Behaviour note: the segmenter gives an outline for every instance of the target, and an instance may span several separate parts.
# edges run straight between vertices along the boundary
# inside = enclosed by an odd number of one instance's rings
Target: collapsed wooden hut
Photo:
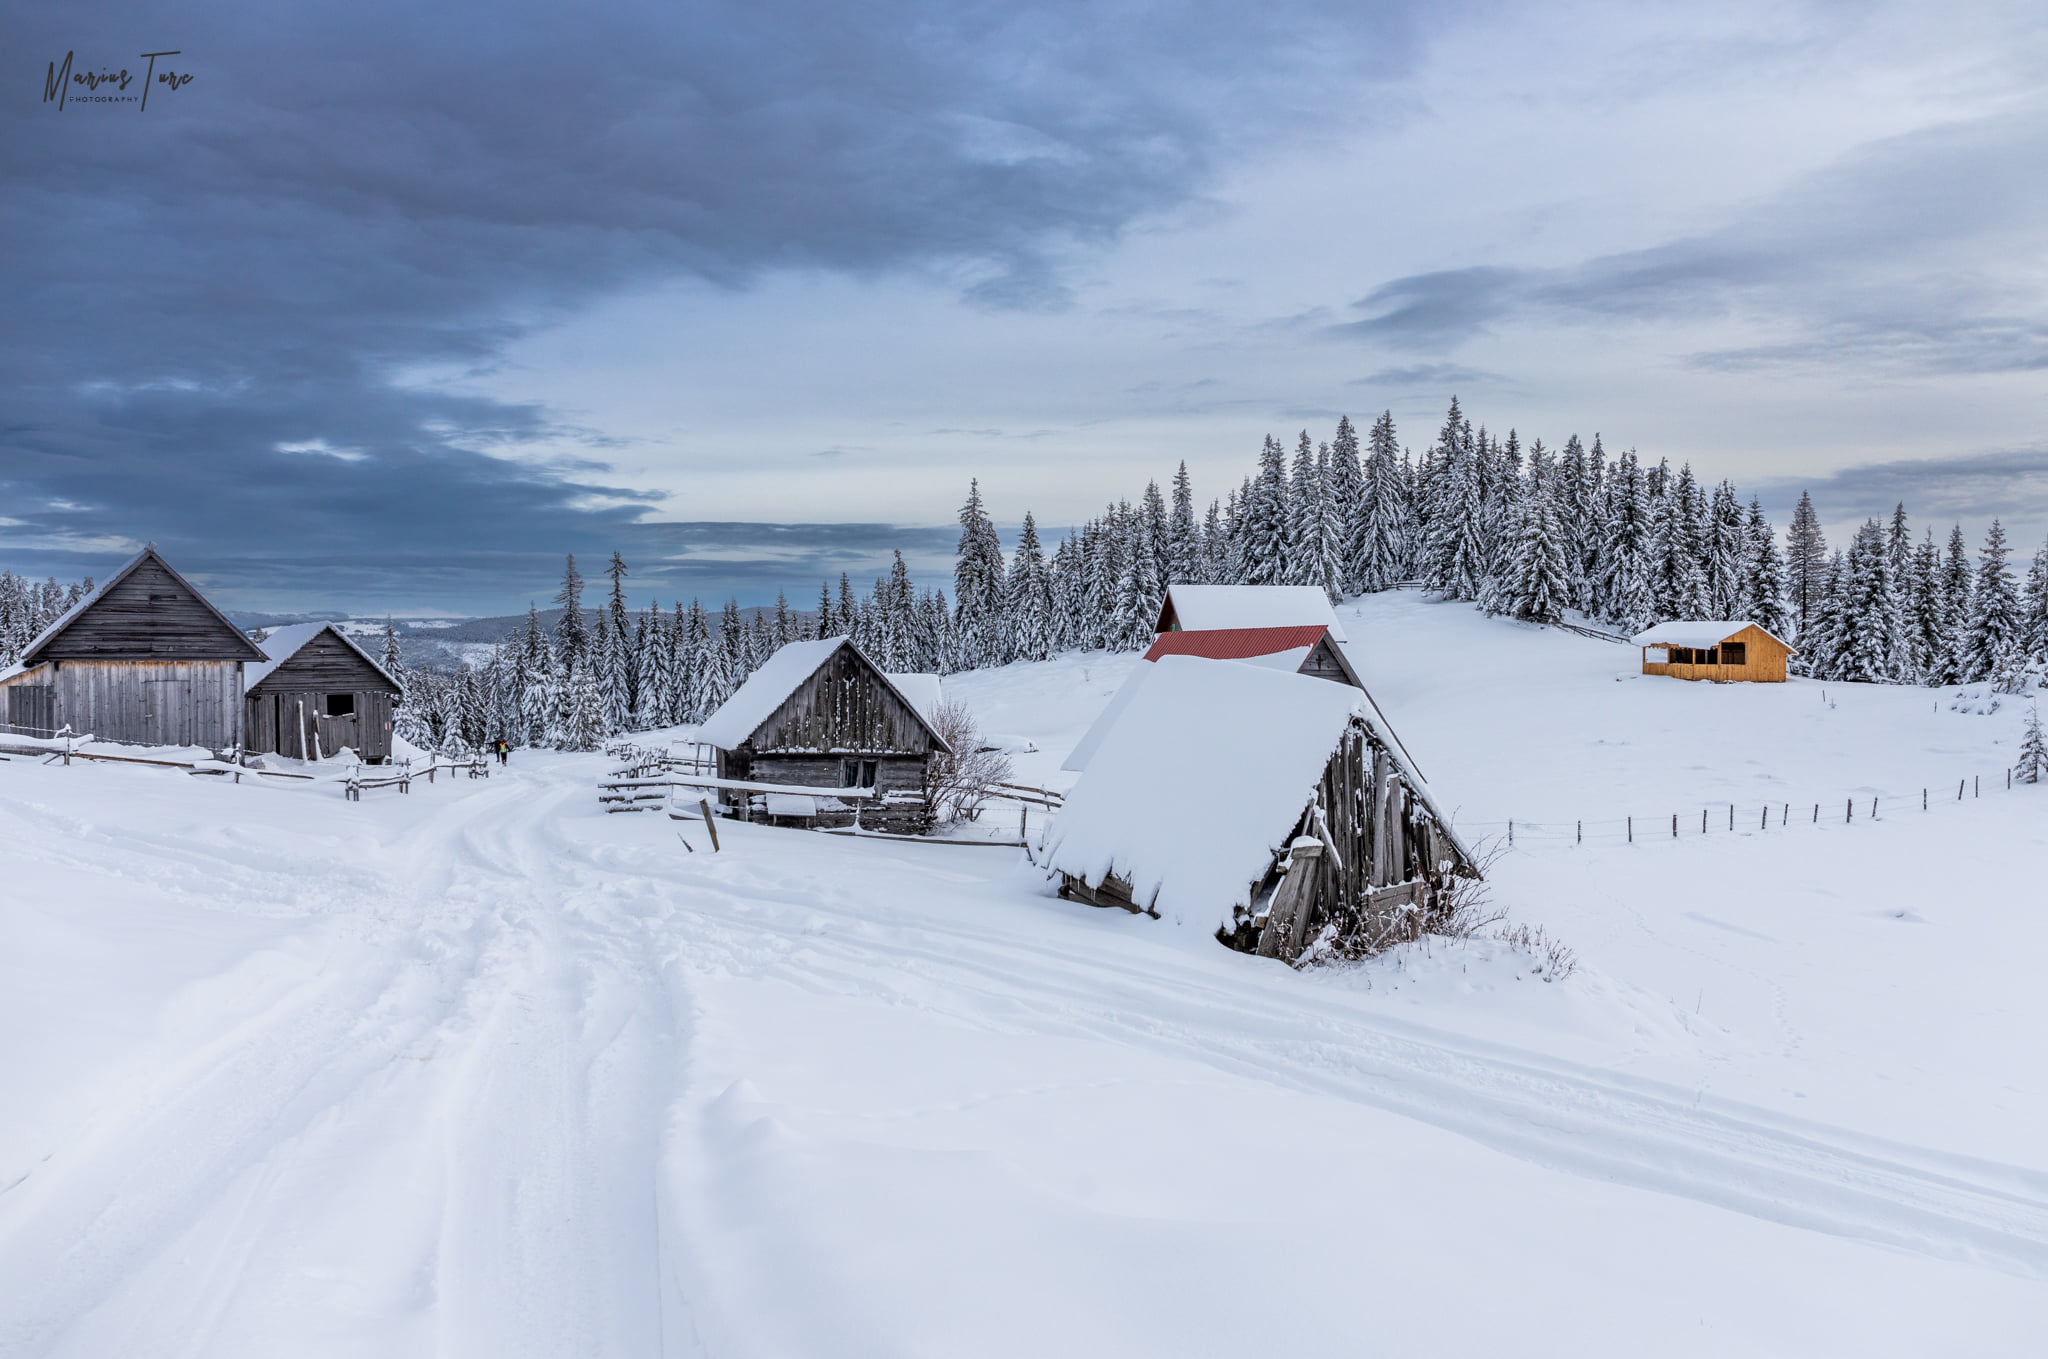
[[[1176,631],[1210,631],[1322,625],[1337,643],[1348,640],[1324,590],[1315,586],[1253,586],[1174,584],[1169,587],[1154,631],[1161,633]]]
[[[846,636],[785,644],[700,727],[697,738],[715,748],[717,777],[795,791],[719,790],[722,803],[733,810],[806,825],[833,826],[852,824],[858,801],[860,826],[873,829],[921,834],[930,827],[925,778],[933,757],[951,752],[922,703],[936,704],[937,685],[912,684],[916,699],[870,661]],[[843,795],[857,790],[872,794],[861,799]]]
[[[385,763],[391,757],[393,714],[401,693],[397,681],[333,624],[317,622],[280,627],[258,642],[267,659],[245,671],[245,749],[253,753],[275,753],[297,759],[323,758],[347,748],[367,763]]]
[[[1063,897],[1181,921],[1208,930],[1232,947],[1292,961],[1328,925],[1345,941],[1371,948],[1416,934],[1457,878],[1478,878],[1480,869],[1365,691],[1266,666],[1170,655],[1161,657],[1102,739],[1050,831],[1043,863],[1060,875]]]
[[[199,746],[226,752],[242,737],[244,663],[265,661],[265,654],[193,586],[168,565],[152,546],[144,549],[30,642],[19,665],[0,675],[0,695],[8,728],[20,734],[49,736],[64,728],[107,741],[166,746]]]
[[[1796,650],[1755,623],[1747,621],[1673,621],[1654,626],[1630,639],[1641,648],[1643,674],[1722,682],[1786,682],[1787,660]]]

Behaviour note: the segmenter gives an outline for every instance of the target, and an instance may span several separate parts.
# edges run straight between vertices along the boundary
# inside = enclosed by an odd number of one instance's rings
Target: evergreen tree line
[[[1476,428],[1455,399],[1421,458],[1399,443],[1391,413],[1383,413],[1361,439],[1346,416],[1326,442],[1301,433],[1292,451],[1268,435],[1251,474],[1200,512],[1184,462],[1165,491],[1152,481],[1136,500],[1117,500],[1047,551],[1029,511],[1007,555],[975,481],[962,508],[952,592],[915,589],[901,553],[869,589],[825,581],[809,615],[791,610],[785,595],[749,620],[732,599],[713,615],[698,603],[628,608],[625,561],[612,554],[606,603],[588,612],[573,556],[554,601],[563,613],[551,632],[536,611],[485,660],[452,674],[406,667],[396,630],[387,622],[382,661],[404,687],[400,732],[419,746],[493,741],[587,749],[618,733],[702,721],[785,642],[848,634],[887,671],[948,673],[1088,649],[1133,650],[1148,646],[1169,582],[1318,586],[1335,599],[1407,583],[1498,615],[1551,624],[1574,614],[1628,633],[1671,619],[1750,619],[1800,648],[1794,668],[1815,678],[1943,685],[1992,681],[2014,693],[2048,676],[2048,543],[2019,580],[1998,521],[1974,561],[1957,526],[1939,548],[1930,528],[1915,545],[1904,506],[1857,529],[1845,549],[1830,550],[1809,497],[1802,496],[1783,544],[1753,495],[1746,503],[1729,480],[1706,488],[1688,465],[1644,464],[1633,449],[1614,456],[1574,435],[1557,449]],[[91,586],[37,585],[0,573],[0,664],[16,660],[23,645]]]
[[[8,569],[0,572],[0,670],[17,664],[31,641],[95,587],[91,577],[64,586],[52,577],[39,584]]]

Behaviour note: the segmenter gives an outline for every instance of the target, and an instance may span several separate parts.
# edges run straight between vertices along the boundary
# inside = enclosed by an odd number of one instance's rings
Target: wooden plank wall
[[[222,621],[204,602],[155,562],[146,560],[86,610],[40,653],[38,659],[65,661],[120,657],[172,659],[252,659],[253,643]]]
[[[57,722],[110,741],[152,744],[190,744],[225,750],[240,740],[242,728],[242,663],[238,661],[94,661],[67,661],[54,667],[55,713]]]
[[[898,698],[887,682],[849,647],[842,647],[784,701],[748,742],[754,752],[845,752],[924,754],[932,749],[930,737],[918,715]]]
[[[328,629],[317,634],[296,652],[249,689],[248,693],[364,692],[381,691],[395,695],[396,691],[372,665]]]
[[[275,753],[294,759],[314,758],[306,737],[310,734],[322,757],[330,757],[347,747],[368,763],[381,763],[390,759],[393,701],[388,690],[352,691],[356,710],[351,716],[331,717],[323,715],[327,694],[342,691],[325,689],[297,692],[275,692],[266,685],[246,700],[246,749],[253,753]]]
[[[1332,652],[1333,643],[1325,635],[1311,651],[1297,673],[1346,684],[1351,682]]]

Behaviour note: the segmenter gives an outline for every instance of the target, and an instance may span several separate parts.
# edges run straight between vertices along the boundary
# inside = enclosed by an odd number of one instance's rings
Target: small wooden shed
[[[1665,675],[1683,679],[1725,682],[1784,682],[1787,678],[1787,660],[1796,650],[1752,621],[1674,621],[1657,625],[1630,639],[1642,649],[1642,674]]]
[[[62,728],[114,742],[230,750],[242,736],[243,664],[264,661],[264,653],[151,547],[145,548],[29,643],[19,666],[0,677],[4,721],[16,733],[47,736]]]
[[[1161,657],[1091,759],[1052,826],[1043,862],[1060,874],[1063,897],[1173,919],[1209,931],[1234,948],[1292,961],[1327,923],[1346,939],[1383,943],[1411,936],[1456,878],[1478,878],[1478,865],[1364,691],[1269,667],[1172,655]]]
[[[367,763],[386,763],[391,756],[393,711],[400,697],[400,685],[351,639],[331,623],[317,622],[280,627],[257,644],[268,658],[245,673],[245,748],[252,753],[275,753],[297,759],[322,758],[347,748]]]
[[[872,829],[919,833],[929,828],[925,778],[932,757],[951,751],[917,701],[870,661],[847,636],[785,644],[700,727],[697,739],[714,747],[718,778],[820,792],[757,794],[738,789],[720,790],[723,804],[751,812],[759,795],[764,814],[809,825],[834,826],[853,823],[855,800],[860,803],[860,825]],[[856,800],[836,795],[848,790],[870,790],[875,796]]]

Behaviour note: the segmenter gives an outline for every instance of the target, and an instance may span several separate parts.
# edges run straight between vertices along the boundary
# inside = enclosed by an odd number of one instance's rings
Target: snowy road
[[[1484,1240],[1552,1236],[1557,1262],[1518,1258],[1498,1309],[1439,1323],[1473,1339],[1514,1332],[1517,1292],[1584,1316],[1573,1336],[1661,1334],[1704,1277],[1730,1287],[1747,1271],[1806,1274],[1794,1295],[1715,1322],[1703,1348],[1786,1334],[1782,1309],[1865,1318],[1875,1349],[1911,1352],[1914,1290],[1968,1302],[1982,1353],[2041,1305],[2048,1266],[2048,1174],[1886,1141],[1390,1013],[1380,997],[1291,975],[1169,929],[1055,902],[995,851],[887,846],[733,826],[722,854],[686,853],[666,818],[599,815],[590,757],[528,757],[510,775],[351,806],[327,789],[238,788],[134,769],[0,770],[0,799],[21,906],[9,919],[18,1003],[49,1040],[10,1057],[9,1087],[25,1092],[0,1171],[0,1349],[22,1354],[694,1354],[1036,1352],[1092,1334],[1104,1352],[1230,1352],[1277,1327],[1305,1352],[1344,1350],[1342,1293],[1276,1321],[1255,1290],[1188,1295],[1195,1278],[1307,1242],[1334,1280],[1400,1280],[1450,1306],[1456,1268]],[[1652,1241],[1671,1271],[1617,1308],[1612,1273]],[[1064,1301],[1013,1315],[1028,1296]]]

